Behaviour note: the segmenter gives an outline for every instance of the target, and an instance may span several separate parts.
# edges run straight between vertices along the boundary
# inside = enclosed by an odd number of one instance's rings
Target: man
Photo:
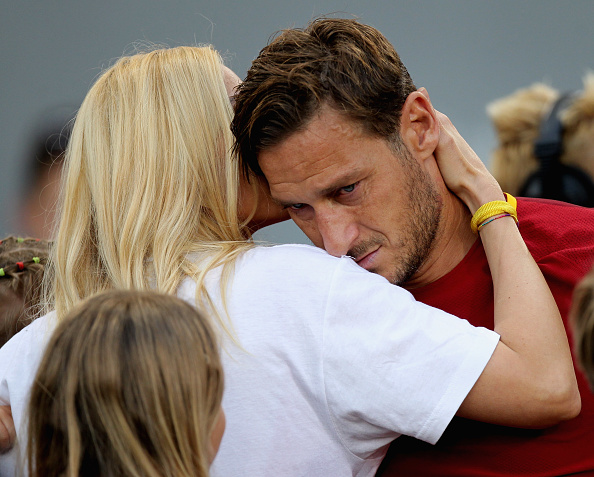
[[[314,21],[305,30],[288,29],[263,49],[252,65],[236,97],[236,115],[232,126],[245,169],[266,176],[272,197],[287,208],[292,218],[316,245],[337,256],[351,255],[359,265],[409,289],[417,299],[470,320],[475,325],[493,328],[493,288],[483,247],[468,225],[471,217],[467,209],[445,186],[434,156],[440,121],[425,90],[417,90],[394,48],[377,30],[352,20],[323,19]],[[582,411],[579,417],[545,430],[520,430],[455,418],[435,447],[403,436],[395,441],[383,465],[383,475],[491,475],[558,475],[582,472],[594,476],[594,401],[580,373],[579,382],[582,393]],[[561,203],[521,199],[518,204],[519,226],[524,239],[548,281],[565,319],[575,282],[585,274],[594,258],[594,211]]]

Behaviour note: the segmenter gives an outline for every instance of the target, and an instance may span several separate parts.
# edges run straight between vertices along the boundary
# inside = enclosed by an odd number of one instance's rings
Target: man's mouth
[[[374,265],[380,246],[378,248],[356,258],[355,260],[358,265],[368,270]]]

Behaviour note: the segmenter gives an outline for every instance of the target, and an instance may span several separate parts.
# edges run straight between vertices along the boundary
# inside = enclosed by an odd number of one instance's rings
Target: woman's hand
[[[0,454],[9,451],[13,446],[16,439],[16,432],[10,406],[8,405],[2,405],[0,408]]]
[[[446,115],[436,111],[440,126],[440,137],[438,145],[435,151],[435,157],[442,176],[448,188],[458,196],[466,205],[473,215],[481,205],[494,200],[506,200],[499,185],[475,152],[462,137]]]
[[[249,220],[247,226],[252,234],[260,229],[273,224],[284,221],[289,219],[288,211],[276,202],[272,200],[267,182],[264,177],[257,177],[251,174],[249,183],[243,176],[240,182],[239,217],[242,221],[248,219],[253,212],[253,216]]]

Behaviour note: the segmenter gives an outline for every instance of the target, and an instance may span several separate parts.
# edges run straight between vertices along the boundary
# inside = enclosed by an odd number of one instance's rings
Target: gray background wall
[[[347,0],[98,0],[0,0],[0,205],[0,236],[19,232],[16,215],[25,176],[24,163],[32,129],[58,107],[75,109],[99,72],[122,54],[131,52],[136,42],[150,42],[175,46],[184,44],[211,43],[224,54],[228,65],[242,77],[254,58],[273,32],[290,26],[304,26],[311,18],[323,14],[354,16],[382,31],[396,47],[418,86],[426,86],[435,106],[446,113],[487,164],[495,139],[484,109],[488,102],[542,79],[562,90],[579,88],[586,70],[594,68],[594,43],[592,33],[594,18],[594,1],[512,0],[424,0],[412,1],[378,0],[361,1]],[[259,234],[261,239],[281,242],[306,240],[292,224],[282,224]]]

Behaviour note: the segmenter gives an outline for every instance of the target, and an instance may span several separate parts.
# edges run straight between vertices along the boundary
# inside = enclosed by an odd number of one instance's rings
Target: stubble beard
[[[406,171],[409,178],[407,182],[407,194],[409,202],[409,209],[407,225],[403,232],[399,247],[402,253],[395,261],[393,276],[390,281],[394,284],[402,286],[412,279],[421,266],[425,263],[434,246],[441,219],[442,203],[441,197],[427,173],[422,170],[420,166],[411,156],[404,158]]]
[[[441,218],[441,210],[442,204],[440,196],[430,182],[425,182],[424,188],[409,191],[412,212],[410,221],[403,237],[403,241],[409,242],[401,244],[404,254],[396,260],[394,276],[392,283],[403,286],[411,280],[427,259],[431,252],[435,243]]]
[[[408,179],[405,193],[408,199],[407,215],[408,221],[402,232],[397,248],[401,252],[394,258],[391,274],[385,277],[393,284],[402,286],[408,282],[425,262],[434,245],[441,219],[442,199],[429,177],[412,157],[402,159]],[[385,244],[387,240],[380,236],[372,236],[367,240],[352,247],[347,254],[356,258],[365,255],[369,250]],[[368,271],[382,275],[378,267],[373,267]]]

